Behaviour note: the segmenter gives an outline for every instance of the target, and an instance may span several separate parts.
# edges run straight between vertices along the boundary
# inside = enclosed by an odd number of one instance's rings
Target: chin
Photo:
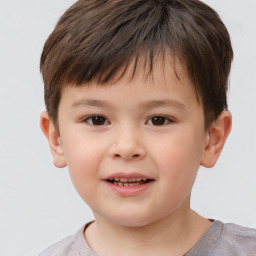
[[[108,218],[110,221],[118,225],[125,227],[135,227],[139,228],[140,227],[144,227],[154,223],[162,219],[161,217],[157,216],[147,216],[147,218],[145,214],[138,216],[138,214],[129,214],[128,216],[121,215],[120,214],[118,219],[118,217],[114,218]],[[119,217],[122,216],[121,218]]]

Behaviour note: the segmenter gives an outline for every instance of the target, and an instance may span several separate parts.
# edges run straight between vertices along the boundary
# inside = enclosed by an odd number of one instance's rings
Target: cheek
[[[200,164],[201,154],[202,150],[200,145],[196,144],[198,143],[197,137],[190,133],[181,133],[181,135],[177,134],[168,140],[163,141],[156,150],[155,155],[158,155],[155,159],[162,176],[175,191],[173,192],[185,191],[193,186],[194,181]]]
[[[104,152],[102,144],[93,142],[89,137],[87,140],[78,137],[72,136],[72,140],[64,140],[63,146],[64,150],[65,159],[68,166],[71,179],[76,189],[82,198],[86,201],[86,197],[87,198],[93,195],[90,194],[95,190],[91,189],[99,179],[99,167],[101,160],[104,156]]]
[[[104,152],[104,145],[99,141],[95,140],[93,136],[86,136],[81,133],[82,132],[76,134],[75,131],[72,135],[68,136],[66,136],[63,140],[63,146],[65,159],[70,169],[74,169],[78,171],[80,169],[84,170],[83,171],[83,172],[94,169],[93,167],[99,162],[99,160]]]

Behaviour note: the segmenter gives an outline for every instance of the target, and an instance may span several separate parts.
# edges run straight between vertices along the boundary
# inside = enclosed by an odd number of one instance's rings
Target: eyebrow
[[[184,104],[181,102],[174,100],[168,99],[164,99],[166,100],[151,100],[140,103],[139,106],[141,108],[152,108],[165,106],[170,107],[174,107],[182,110],[185,109],[185,104]]]
[[[161,106],[173,107],[181,110],[185,109],[185,105],[181,102],[174,100],[167,99],[163,100],[151,100],[145,101],[140,103],[138,107],[141,108],[146,109],[150,108],[163,107]],[[94,107],[111,108],[111,104],[106,101],[102,100],[90,99],[80,99],[82,100],[75,101],[72,105],[71,107],[74,108],[82,106],[87,107]]]
[[[101,107],[110,107],[110,104],[107,102],[103,100],[87,99],[80,99],[82,100],[75,101],[72,105],[71,107],[74,108],[78,107],[83,106]]]

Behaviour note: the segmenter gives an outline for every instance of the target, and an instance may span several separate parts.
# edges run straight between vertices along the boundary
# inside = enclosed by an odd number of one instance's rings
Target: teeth
[[[146,181],[148,179],[146,178],[136,178],[136,181],[140,182],[141,181]]]
[[[129,181],[127,182],[135,182],[136,180],[136,178],[132,178],[127,180]]]
[[[137,182],[135,181],[139,182],[143,181],[147,181],[147,178],[127,178],[129,179],[125,178],[116,178],[112,179],[116,181],[116,182],[120,182],[119,181],[123,183],[132,182]]]
[[[119,186],[138,186],[146,183],[149,180],[146,178],[113,178],[110,180],[108,180],[112,183]]]
[[[139,183],[130,183],[129,186],[139,186],[141,184]]]
[[[140,183],[120,183],[114,182],[113,184],[120,186],[127,186],[125,187],[130,186],[138,186],[142,184]]]

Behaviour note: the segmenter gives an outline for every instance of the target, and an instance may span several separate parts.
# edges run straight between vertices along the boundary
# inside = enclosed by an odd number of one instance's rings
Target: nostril
[[[140,154],[133,154],[128,158],[132,159],[136,159],[140,158]],[[123,156],[119,154],[114,154],[114,156],[113,154],[114,158],[122,158]]]

